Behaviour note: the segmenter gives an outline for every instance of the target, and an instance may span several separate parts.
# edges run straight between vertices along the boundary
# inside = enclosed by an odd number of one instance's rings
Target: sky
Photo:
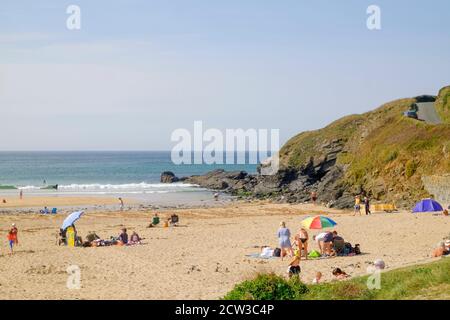
[[[450,2],[446,0],[425,1],[385,0],[308,1],[304,0],[238,0],[216,1],[207,0],[125,1],[0,0],[0,117],[2,132],[0,150],[170,150],[175,144],[170,140],[173,130],[183,128],[193,131],[194,121],[203,121],[204,128],[231,129],[280,129],[281,144],[301,131],[317,129],[345,115],[369,111],[391,100],[423,94],[436,94],[441,87],[450,84]],[[377,5],[381,10],[381,30],[369,30],[366,26],[368,5]],[[69,5],[78,5],[81,10],[81,29],[69,30],[65,24],[69,16],[65,11]]]

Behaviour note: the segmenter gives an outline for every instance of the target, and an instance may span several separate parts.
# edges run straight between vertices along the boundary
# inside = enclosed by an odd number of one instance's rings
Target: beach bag
[[[361,253],[360,246],[359,244],[355,244],[355,246],[354,251],[355,255],[360,255]]]
[[[317,258],[321,257],[321,255],[318,251],[314,250],[312,250],[308,255],[309,258]]]
[[[274,253],[273,251],[273,256],[276,257],[281,257],[281,249],[279,248],[275,248]]]

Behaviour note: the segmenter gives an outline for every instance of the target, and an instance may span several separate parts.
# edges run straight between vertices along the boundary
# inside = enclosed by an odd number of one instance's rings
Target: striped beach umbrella
[[[310,217],[303,220],[302,223],[303,226],[308,229],[318,229],[329,228],[333,227],[338,224],[337,223],[331,219],[325,216],[317,216],[313,217]]]

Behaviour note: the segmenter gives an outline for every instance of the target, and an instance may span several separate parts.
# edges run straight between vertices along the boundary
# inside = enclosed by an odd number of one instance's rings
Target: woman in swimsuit
[[[302,250],[304,250],[304,255],[307,260],[308,258],[308,244],[309,236],[307,231],[303,228],[301,228],[296,236],[296,244],[297,244],[300,255],[302,254]]]

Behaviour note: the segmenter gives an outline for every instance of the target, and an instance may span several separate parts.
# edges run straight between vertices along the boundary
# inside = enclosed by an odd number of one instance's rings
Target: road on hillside
[[[434,103],[435,102],[428,102],[426,103],[417,103],[419,109],[418,114],[418,118],[430,124],[441,124],[442,122],[435,108]]]

